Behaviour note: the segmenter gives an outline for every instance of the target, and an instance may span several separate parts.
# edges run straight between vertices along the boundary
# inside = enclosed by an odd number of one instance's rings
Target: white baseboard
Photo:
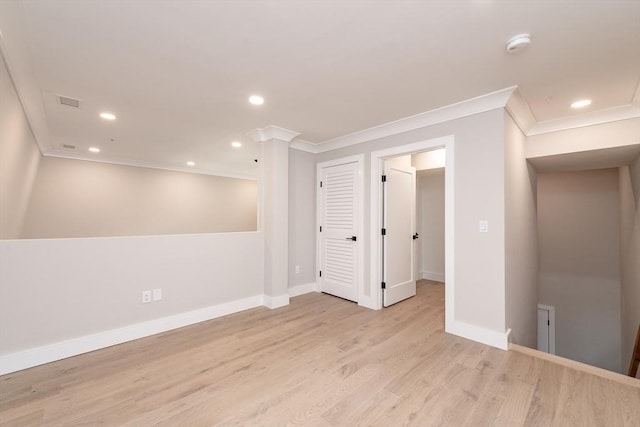
[[[314,282],[302,284],[289,288],[289,295],[290,297],[294,297],[313,292],[317,292],[316,285],[315,281]]]
[[[289,294],[283,294],[278,296],[273,297],[266,295],[263,296],[263,306],[273,309],[279,308],[288,305],[290,298]]]
[[[453,334],[465,338],[481,343],[504,350],[508,350],[508,337],[510,331],[503,333],[498,332],[459,321],[454,321],[449,324],[447,324],[445,329],[447,333]]]
[[[427,280],[439,282],[445,283],[445,275],[442,273],[438,273],[427,271],[421,271],[422,279]]]
[[[174,315],[98,333],[0,356],[0,375],[2,375],[104,348],[167,331],[223,316],[263,305],[263,295],[254,296]]]

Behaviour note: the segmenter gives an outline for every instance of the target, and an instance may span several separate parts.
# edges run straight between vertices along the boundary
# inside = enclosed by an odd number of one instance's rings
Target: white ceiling
[[[571,101],[586,97],[594,99],[587,112],[632,104],[640,78],[640,1],[555,0],[467,1],[139,1],[41,1],[0,2],[0,26],[3,50],[42,150],[60,150],[63,144],[76,145],[75,156],[184,169],[186,160],[196,161],[196,171],[254,175],[257,145],[245,136],[250,130],[272,124],[301,133],[300,139],[320,144],[367,128],[516,85],[538,123],[583,113],[569,108]],[[506,55],[505,42],[523,31],[532,34],[532,45],[518,55]],[[57,104],[56,93],[82,100],[79,110]],[[267,99],[262,107],[249,105],[246,98],[256,92]],[[119,116],[115,122],[104,122],[97,113],[107,110]],[[88,146],[100,146],[101,154],[87,154]],[[231,149],[231,140],[243,141],[243,149]]]

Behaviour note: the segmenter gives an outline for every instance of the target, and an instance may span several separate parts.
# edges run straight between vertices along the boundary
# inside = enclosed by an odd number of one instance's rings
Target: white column
[[[269,126],[264,128],[254,130],[248,135],[253,139],[261,143],[261,155],[259,160],[260,172],[259,181],[258,230],[264,233],[264,292],[265,298],[264,305],[271,308],[276,308],[289,304],[288,281],[288,158],[289,142],[300,134],[292,131],[274,126]]]

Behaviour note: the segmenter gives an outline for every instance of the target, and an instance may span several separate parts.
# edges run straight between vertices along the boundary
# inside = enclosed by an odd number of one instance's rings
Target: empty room
[[[0,426],[208,426],[213,425],[414,426],[637,426],[640,422],[640,54],[640,1],[424,0],[196,0],[192,1],[0,0]]]

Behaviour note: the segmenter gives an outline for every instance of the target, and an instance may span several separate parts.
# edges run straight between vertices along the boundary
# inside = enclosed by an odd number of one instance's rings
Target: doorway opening
[[[386,224],[383,206],[385,195],[384,183],[381,178],[385,171],[385,164],[389,159],[429,152],[433,153],[437,150],[445,150],[438,152],[444,154],[444,214],[444,256],[445,296],[445,331],[453,323],[454,291],[454,243],[453,239],[454,169],[454,139],[452,135],[438,138],[377,151],[371,153],[371,158],[370,243],[370,288],[372,299],[371,308],[379,309],[386,305],[384,300],[387,284],[388,270],[385,272],[385,254],[388,262],[388,253],[385,253],[384,229]],[[413,257],[411,271],[413,278],[422,278],[422,263],[417,263]],[[416,251],[418,256],[422,256],[422,247]],[[420,234],[420,227],[416,227],[413,232]]]

